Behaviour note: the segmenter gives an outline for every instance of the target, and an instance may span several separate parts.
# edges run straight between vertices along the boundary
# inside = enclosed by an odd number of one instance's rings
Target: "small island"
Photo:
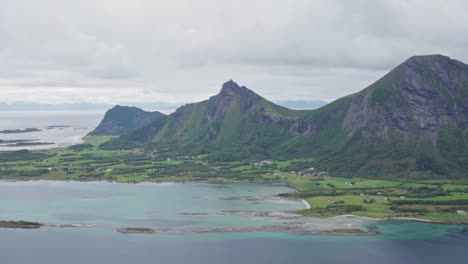
[[[328,235],[343,235],[360,236],[374,235],[378,234],[375,232],[366,231],[359,229],[334,229],[332,230],[322,231],[321,234]]]
[[[4,220],[0,221],[0,228],[23,228],[28,229],[39,228],[44,225],[43,224],[36,222],[25,221],[21,220],[17,221],[7,221]]]
[[[3,146],[6,147],[23,147],[38,146],[49,145],[53,145],[56,143],[48,142],[19,142],[17,143],[13,143],[5,145]]]
[[[0,138],[0,144],[4,144],[17,143],[25,143],[29,142],[38,141],[35,139],[17,139],[5,140],[1,140]]]
[[[0,130],[0,134],[14,134],[25,133],[36,132],[43,131],[37,128],[26,128],[24,129],[16,129],[4,130]]]
[[[142,234],[151,234],[156,232],[154,229],[142,227],[126,227],[122,228],[118,228],[117,231],[121,233],[125,233]]]

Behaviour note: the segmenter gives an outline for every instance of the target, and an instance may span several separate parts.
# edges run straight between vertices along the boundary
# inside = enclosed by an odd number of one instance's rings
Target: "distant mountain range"
[[[29,103],[19,102],[15,102],[13,103],[0,103],[0,111],[60,111],[64,110],[68,111],[97,110],[107,110],[114,105],[104,104],[82,103],[47,104]],[[131,106],[152,110],[155,110],[167,112],[172,112],[181,105],[180,104],[176,104],[160,102],[154,102],[152,103],[139,103]]]
[[[63,111],[61,110],[70,111],[97,110],[107,110],[114,105],[104,104],[82,103],[45,104],[19,102],[15,102],[13,103],[0,103],[0,111]],[[276,104],[293,109],[315,109],[324,106],[327,102],[319,100],[280,100],[275,102]],[[177,108],[181,106],[182,104],[160,102],[154,102],[150,103],[139,103],[133,104],[131,106],[152,111],[158,111],[166,113],[174,112]]]
[[[321,107],[327,104],[327,102],[320,100],[281,100],[277,101],[274,101],[275,104],[288,108],[297,110],[316,109]]]
[[[136,122],[131,126],[122,126],[114,131],[127,132],[121,136],[104,144],[101,148],[114,149],[140,147],[194,154],[207,153],[210,157],[223,160],[262,159],[267,158],[282,159],[303,158],[318,168],[343,176],[369,176],[376,177],[389,175],[401,177],[468,177],[468,65],[441,55],[413,56],[361,92],[346,96],[315,110],[292,110],[275,104],[231,80],[223,84],[220,93],[202,102],[184,105],[169,115],[158,114],[146,119],[148,123]],[[122,111],[106,117],[109,130],[121,115],[125,115],[126,123],[132,123],[131,119],[139,115],[129,115]]]
[[[73,110],[104,110],[108,109],[113,105],[97,104],[78,103],[74,104],[45,104],[33,103],[17,102],[12,103],[0,103],[0,111],[50,111]]]

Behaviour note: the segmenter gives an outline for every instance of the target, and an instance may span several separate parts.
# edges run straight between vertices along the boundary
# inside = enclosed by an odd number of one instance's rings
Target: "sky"
[[[165,1],[151,0],[0,0],[0,104],[23,103],[58,104],[179,104],[203,100],[219,92],[223,82],[232,79],[271,100],[323,100],[328,102],[364,88],[413,55],[443,54],[468,63],[468,1],[447,0],[443,1],[417,0],[329,0],[325,1],[303,0],[169,0]]]

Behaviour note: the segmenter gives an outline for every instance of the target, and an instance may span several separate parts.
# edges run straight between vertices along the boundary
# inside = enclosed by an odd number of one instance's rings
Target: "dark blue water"
[[[37,230],[20,230],[4,229],[0,230],[0,263],[28,263],[53,264],[57,263],[80,264],[105,263],[121,264],[138,263],[144,264],[165,263],[286,263],[378,263],[383,264],[406,263],[410,264],[421,263],[437,263],[464,264],[468,263],[468,234],[455,227],[447,235],[421,239],[395,239],[383,237],[303,236],[266,233],[258,234],[217,234],[216,237],[207,235],[161,237],[157,236],[127,235],[89,229],[58,229],[48,228]]]

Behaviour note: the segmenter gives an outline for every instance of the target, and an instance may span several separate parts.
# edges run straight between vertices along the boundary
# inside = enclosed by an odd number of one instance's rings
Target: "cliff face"
[[[440,55],[432,55],[428,56],[416,56],[409,59],[372,85],[354,96],[351,106],[344,121],[343,126],[351,134],[362,128],[366,138],[381,137],[388,137],[389,128],[393,130],[399,135],[405,138],[417,134],[436,143],[438,130],[444,126],[455,126],[459,128],[467,127],[468,93],[468,66],[462,63]]]
[[[358,93],[351,96],[352,100],[342,125],[347,135],[348,141],[338,152],[335,160],[348,162],[355,170],[381,172],[384,166],[389,171],[397,171],[403,175],[409,175],[413,171],[427,171],[441,175],[450,174],[455,172],[464,173],[468,172],[468,65],[441,55],[414,56],[397,67],[375,83]],[[360,158],[352,157],[352,153],[359,153]]]
[[[89,133],[89,135],[121,135],[130,131],[144,126],[150,123],[159,117],[164,116],[161,112],[147,112],[135,107],[120,106],[118,105],[107,111],[103,119],[100,123],[96,128],[96,129]]]

